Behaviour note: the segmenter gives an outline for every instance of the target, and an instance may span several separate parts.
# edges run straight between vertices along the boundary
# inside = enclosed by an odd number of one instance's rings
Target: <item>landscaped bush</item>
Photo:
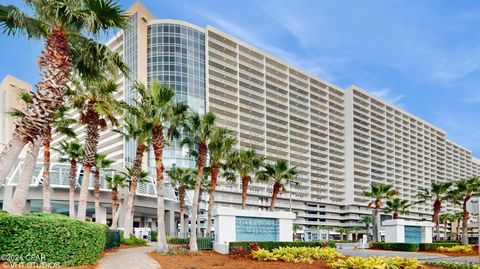
[[[422,251],[431,251],[436,250],[440,247],[450,247],[459,245],[459,243],[457,242],[445,242],[443,243],[435,242],[433,243],[419,243],[419,250]]]
[[[109,249],[111,248],[120,246],[121,239],[120,235],[120,231],[118,230],[107,229],[106,241],[105,245],[105,249]]]
[[[461,243],[460,240],[436,240],[432,242],[435,243],[455,243],[459,244]]]
[[[246,249],[247,253],[251,253],[252,249],[251,248],[251,243],[255,243],[258,248],[266,249],[270,251],[277,248],[282,247],[328,247],[335,248],[337,243],[353,243],[353,241],[308,241],[310,242],[302,241],[285,242],[267,241],[263,241],[259,242],[229,242],[230,253],[232,253],[232,248],[236,246],[241,246]]]
[[[441,252],[448,252],[446,253],[452,252],[469,253],[473,253],[473,247],[469,245],[470,246],[466,246],[459,245],[455,246],[447,247],[442,246],[436,249]]]
[[[158,233],[157,231],[151,231],[151,241],[155,242],[157,241]]]
[[[212,249],[212,239],[207,237],[198,237],[197,240],[198,249],[201,250],[207,250]],[[177,245],[188,245],[189,243],[189,238],[178,238],[174,237],[170,238],[167,237],[167,243]]]
[[[370,242],[370,247],[382,249],[386,250],[403,251],[408,251],[412,252],[420,250],[419,249],[419,244],[417,243],[396,243],[378,242]]]
[[[448,269],[480,269],[480,266],[478,265],[462,263],[454,262],[443,261],[440,261],[436,262],[427,262],[427,264]]]
[[[378,268],[391,268],[414,269],[419,269],[424,268],[418,259],[410,258],[392,257],[388,258],[384,257],[371,257],[367,258],[356,256],[352,256],[345,259],[340,259],[330,262],[328,265],[330,269],[355,269]]]
[[[34,264],[72,266],[88,264],[94,264],[98,259],[105,246],[107,229],[105,225],[89,222],[72,220],[67,217],[62,215],[58,215],[38,213],[21,216],[11,215],[2,213],[0,216],[0,253],[4,259],[11,263],[32,263]]]
[[[333,248],[308,247],[279,247],[279,248],[269,251],[261,248],[255,251],[252,251],[252,258],[262,261],[270,261],[281,260],[285,262],[294,262],[292,263],[305,262],[312,263],[314,259],[320,259],[328,261],[344,256],[340,254]],[[238,248],[238,246],[233,249]]]

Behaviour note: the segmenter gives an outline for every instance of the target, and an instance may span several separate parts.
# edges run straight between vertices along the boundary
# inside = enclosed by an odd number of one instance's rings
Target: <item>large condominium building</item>
[[[237,149],[254,149],[268,160],[285,159],[299,170],[298,186],[287,186],[286,191],[279,194],[276,207],[281,210],[292,210],[297,213],[297,223],[307,226],[324,226],[349,227],[358,225],[359,216],[371,213],[361,192],[369,190],[371,183],[386,183],[394,185],[404,199],[413,201],[420,188],[429,188],[434,181],[447,181],[480,174],[480,161],[472,157],[470,151],[448,140],[446,132],[431,124],[355,86],[344,89],[327,82],[268,54],[211,26],[204,28],[182,21],[167,19],[156,19],[139,1],[128,10],[131,27],[116,34],[106,45],[122,55],[132,72],[131,79],[120,78],[118,98],[129,102],[136,97],[132,89],[133,81],[137,80],[149,86],[154,80],[167,85],[175,90],[177,99],[184,101],[200,113],[207,111],[216,113],[218,125],[230,129],[238,140]],[[133,159],[135,145],[109,130],[101,133],[99,151],[116,160],[119,166],[130,165]],[[248,188],[247,208],[267,210],[272,192],[272,184],[253,182]],[[217,190],[216,203],[221,206],[239,207],[241,203],[240,186],[220,180]],[[164,152],[166,169],[176,166],[194,166],[192,160],[186,157],[186,152],[175,140]],[[413,206],[407,218],[416,219],[431,218],[431,205],[418,204]],[[143,186],[145,193],[155,193],[154,185]],[[153,165],[152,156],[147,159],[147,166]],[[83,126],[77,130],[83,138]]]

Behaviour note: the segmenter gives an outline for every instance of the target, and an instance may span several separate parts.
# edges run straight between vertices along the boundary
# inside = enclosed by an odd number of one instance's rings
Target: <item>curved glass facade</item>
[[[168,23],[153,24],[148,26],[148,45],[147,49],[148,61],[148,87],[155,80],[162,84],[166,84],[176,91],[176,100],[185,102],[195,111],[201,113],[205,112],[206,87],[205,84],[205,34],[201,31],[183,25]],[[186,157],[186,152],[182,150],[178,140],[171,142],[164,152],[164,164],[167,169],[174,164],[181,167],[194,167],[194,162],[190,159]],[[149,164],[154,164],[153,151],[149,156]]]

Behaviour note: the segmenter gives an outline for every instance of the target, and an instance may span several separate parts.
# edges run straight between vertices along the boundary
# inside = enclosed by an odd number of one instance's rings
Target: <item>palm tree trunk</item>
[[[368,223],[366,226],[367,240],[368,241],[370,241],[370,226]]]
[[[113,229],[117,229],[118,223],[118,219],[120,215],[121,210],[123,206],[124,199],[123,196],[122,196],[119,201],[119,206],[117,207],[115,215],[113,215],[111,228]]]
[[[435,225],[436,233],[435,231],[436,236],[436,240],[439,240],[440,233],[439,226],[440,228],[439,221],[439,215],[441,208],[441,201],[437,199],[436,199],[434,203],[434,210],[432,218],[432,221]]]
[[[457,235],[456,236],[458,241],[460,234],[459,236],[460,227],[460,223],[461,219],[459,217],[457,220],[456,231]]]
[[[281,187],[279,182],[275,182],[273,190],[271,202],[270,211],[273,211],[275,206],[275,201],[276,203],[277,196],[280,190],[280,186]]]
[[[373,238],[374,242],[379,242],[379,234],[378,236],[379,230],[379,208],[375,207],[374,212],[374,219],[373,234]]]
[[[201,236],[200,218],[200,208],[202,195],[202,191],[200,188],[200,193],[198,197],[197,215],[196,224],[197,222],[197,235],[200,236]]]
[[[185,231],[184,230],[185,220],[184,216],[185,208],[185,188],[184,186],[180,186],[178,190],[179,194],[179,201],[180,219],[180,237],[184,236]]]
[[[445,220],[444,225],[444,240],[447,240],[447,223]]]
[[[218,165],[216,163],[212,163],[211,166],[211,172],[210,170],[211,177],[211,181],[209,198],[208,205],[208,211],[207,222],[206,235],[208,238],[211,234],[212,224],[212,213],[215,199],[217,178],[219,171]]]
[[[30,148],[26,158],[22,173],[15,189],[15,193],[14,193],[11,206],[8,212],[15,215],[21,215],[24,211],[28,193],[30,183],[31,183],[36,162],[41,144],[41,138],[38,138],[34,143],[30,145]]]
[[[154,151],[155,161],[156,175],[157,197],[157,246],[156,251],[162,253],[168,252],[168,245],[166,239],[165,215],[164,186],[164,176],[163,155],[164,143],[163,128],[160,126],[155,126],[152,131],[152,143]]]
[[[97,149],[99,136],[99,132],[97,124],[98,122],[98,115],[93,109],[93,103],[89,105],[90,107],[87,112],[87,116],[89,120],[86,127],[86,136],[84,156],[83,166],[84,168],[84,172],[79,198],[77,220],[85,220],[86,216],[86,211],[89,188],[89,185],[91,169],[93,167],[95,159],[95,154],[97,153]]]
[[[95,216],[95,221],[96,223],[100,223],[99,215],[100,213],[100,172],[98,167],[95,168],[94,177],[94,192]]]
[[[9,174],[22,150],[28,142],[26,140],[22,140],[18,134],[14,134],[12,138],[7,145],[0,156],[0,184],[3,184],[5,180],[7,175]]]
[[[242,209],[245,209],[246,207],[247,192],[248,188],[248,178],[246,177],[242,177]]]
[[[113,221],[117,211],[118,207],[118,188],[116,186],[112,186],[112,223],[111,225],[112,229],[114,225]],[[116,223],[115,226],[116,228]]]
[[[467,204],[470,198],[470,195],[467,195],[464,199],[462,208],[463,208],[462,227],[462,233],[461,242],[464,246],[468,245],[468,227],[469,213],[467,209]]]
[[[33,143],[40,136],[44,133],[45,129],[51,122],[52,116],[63,101],[65,88],[72,69],[71,60],[72,60],[68,40],[60,26],[55,26],[49,33],[39,62],[42,80],[36,85],[37,91],[33,94],[31,103],[24,112],[24,116],[17,122],[14,135],[0,156],[0,185],[4,181],[25,145],[30,142]]]
[[[74,198],[76,185],[77,167],[77,163],[75,159],[71,159],[73,160],[70,160],[70,172],[69,191],[69,216],[71,219],[75,219],[75,200]]]
[[[133,209],[135,196],[138,182],[142,170],[143,154],[144,156],[145,146],[143,143],[138,143],[136,151],[136,155],[133,166],[133,172],[132,181],[130,187],[128,200],[125,220],[124,231],[124,238],[127,239],[129,238],[133,231]],[[157,188],[158,190],[158,185]]]
[[[197,240],[196,228],[197,210],[196,210],[199,205],[198,198],[200,194],[200,189],[203,176],[203,170],[205,165],[207,152],[207,148],[206,144],[200,144],[198,149],[197,168],[197,174],[195,182],[195,188],[193,201],[192,212],[192,222],[193,226],[191,229],[190,234],[189,247],[192,252],[198,251]]]
[[[48,125],[45,131],[44,138],[43,138],[44,160],[44,168],[42,180],[43,180],[43,207],[42,211],[46,213],[51,213],[50,186],[50,154],[51,130],[51,125]]]

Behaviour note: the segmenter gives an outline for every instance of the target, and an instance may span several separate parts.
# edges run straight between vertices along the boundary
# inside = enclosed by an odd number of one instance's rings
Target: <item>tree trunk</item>
[[[152,133],[152,143],[154,151],[156,172],[157,199],[157,228],[158,232],[157,237],[157,245],[156,252],[164,253],[168,252],[168,245],[166,239],[165,215],[164,188],[164,174],[163,157],[164,143],[163,128],[157,125],[153,128]]]
[[[45,131],[44,138],[43,138],[44,160],[44,168],[42,180],[43,180],[43,210],[41,210],[45,213],[51,213],[51,206],[50,195],[51,197],[50,188],[50,154],[51,130],[51,125],[48,125]]]
[[[368,241],[370,241],[370,226],[368,223],[366,226],[367,240]]]
[[[0,156],[0,185],[4,183],[7,176],[10,172],[16,162],[18,157],[22,150],[28,142],[26,140],[22,140],[18,134],[14,134],[12,138],[7,145]]]
[[[464,199],[462,208],[463,208],[462,227],[462,233],[461,242],[464,246],[468,245],[468,227],[469,213],[467,209],[467,204],[469,200],[471,197],[471,195],[466,195]]]
[[[197,168],[197,174],[195,182],[195,188],[193,201],[192,212],[192,222],[193,226],[191,229],[190,234],[189,247],[191,252],[195,252],[198,251],[197,240],[196,228],[197,210],[196,210],[199,205],[198,198],[200,194],[201,183],[203,176],[203,170],[205,165],[207,150],[206,144],[200,144],[198,149]]]
[[[435,229],[436,239],[439,240],[440,235],[439,226],[440,228],[439,221],[439,215],[441,208],[441,201],[438,199],[436,199],[434,203],[434,210],[432,218],[432,221],[435,225]]]
[[[75,219],[75,200],[74,198],[76,185],[77,167],[77,163],[75,159],[71,159],[70,162],[70,172],[69,191],[69,216],[71,219]]]
[[[133,231],[133,209],[135,196],[139,178],[142,170],[143,155],[145,150],[145,145],[141,143],[137,145],[136,155],[133,166],[133,172],[132,179],[130,187],[128,200],[125,220],[124,231],[124,238],[127,239],[129,238]],[[157,188],[158,190],[158,185]]]
[[[18,157],[24,147],[28,143],[34,143],[35,140],[44,133],[45,129],[52,121],[52,116],[63,102],[65,88],[72,69],[71,60],[72,60],[68,40],[60,26],[56,26],[49,33],[41,56],[38,62],[40,67],[41,75],[41,80],[36,86],[37,91],[33,93],[32,101],[23,112],[24,115],[15,123],[15,128],[14,135],[0,155],[0,184],[2,184]]]
[[[113,215],[111,228],[113,229],[117,229],[118,223],[118,219],[120,215],[121,210],[123,206],[123,204],[124,200],[123,195],[120,199],[118,208],[117,209],[115,215]]]
[[[379,235],[378,237],[379,229],[379,208],[377,207],[375,207],[374,212],[374,218],[373,235],[373,241],[375,242],[379,242]]]
[[[208,238],[211,234],[212,224],[212,213],[214,205],[216,191],[216,187],[217,179],[219,171],[218,165],[216,163],[212,163],[211,166],[211,170],[210,172],[211,178],[210,192],[209,196],[208,209],[207,222],[206,235]]]
[[[179,200],[180,218],[180,237],[183,237],[185,234],[184,228],[185,220],[184,216],[185,208],[185,188],[184,186],[180,186],[178,190],[179,194]]]
[[[272,197],[271,202],[270,211],[274,211],[275,204],[277,197],[278,194],[280,190],[280,186],[281,187],[279,182],[275,182],[273,189]]]
[[[444,225],[444,240],[447,240],[447,223],[445,220]]]
[[[459,235],[460,227],[460,221],[461,221],[459,217],[457,220],[456,233],[458,234],[456,235],[457,239],[457,241],[460,237],[459,238],[460,234]]]
[[[242,177],[242,209],[245,209],[246,207],[247,192],[248,188],[248,178],[246,177]]]
[[[200,236],[201,236],[200,217],[200,210],[202,194],[202,190],[200,188],[200,193],[198,197],[197,215],[196,224],[197,222],[197,235]]]
[[[112,192],[111,190],[112,196],[112,222],[111,226],[113,230],[114,222],[113,224],[114,217],[116,214],[118,207],[118,188],[116,186],[112,186]],[[115,226],[116,228],[116,223]]]
[[[94,192],[95,216],[95,221],[96,223],[100,223],[99,215],[100,213],[100,172],[98,167],[95,168],[94,177]]]
[[[95,154],[97,153],[97,149],[99,136],[99,132],[97,124],[98,122],[98,115],[93,109],[93,103],[89,104],[90,107],[87,112],[87,116],[89,120],[86,127],[86,136],[84,156],[83,166],[84,168],[84,172],[79,198],[77,220],[85,220],[86,216],[87,201],[88,197],[91,168],[93,167],[95,159]]]
[[[25,160],[24,166],[19,180],[16,186],[14,196],[13,194],[12,202],[11,206],[8,212],[15,215],[21,215],[24,211],[30,184],[32,180],[33,175],[38,154],[41,144],[41,138],[38,138],[34,143],[30,145],[30,149]]]

